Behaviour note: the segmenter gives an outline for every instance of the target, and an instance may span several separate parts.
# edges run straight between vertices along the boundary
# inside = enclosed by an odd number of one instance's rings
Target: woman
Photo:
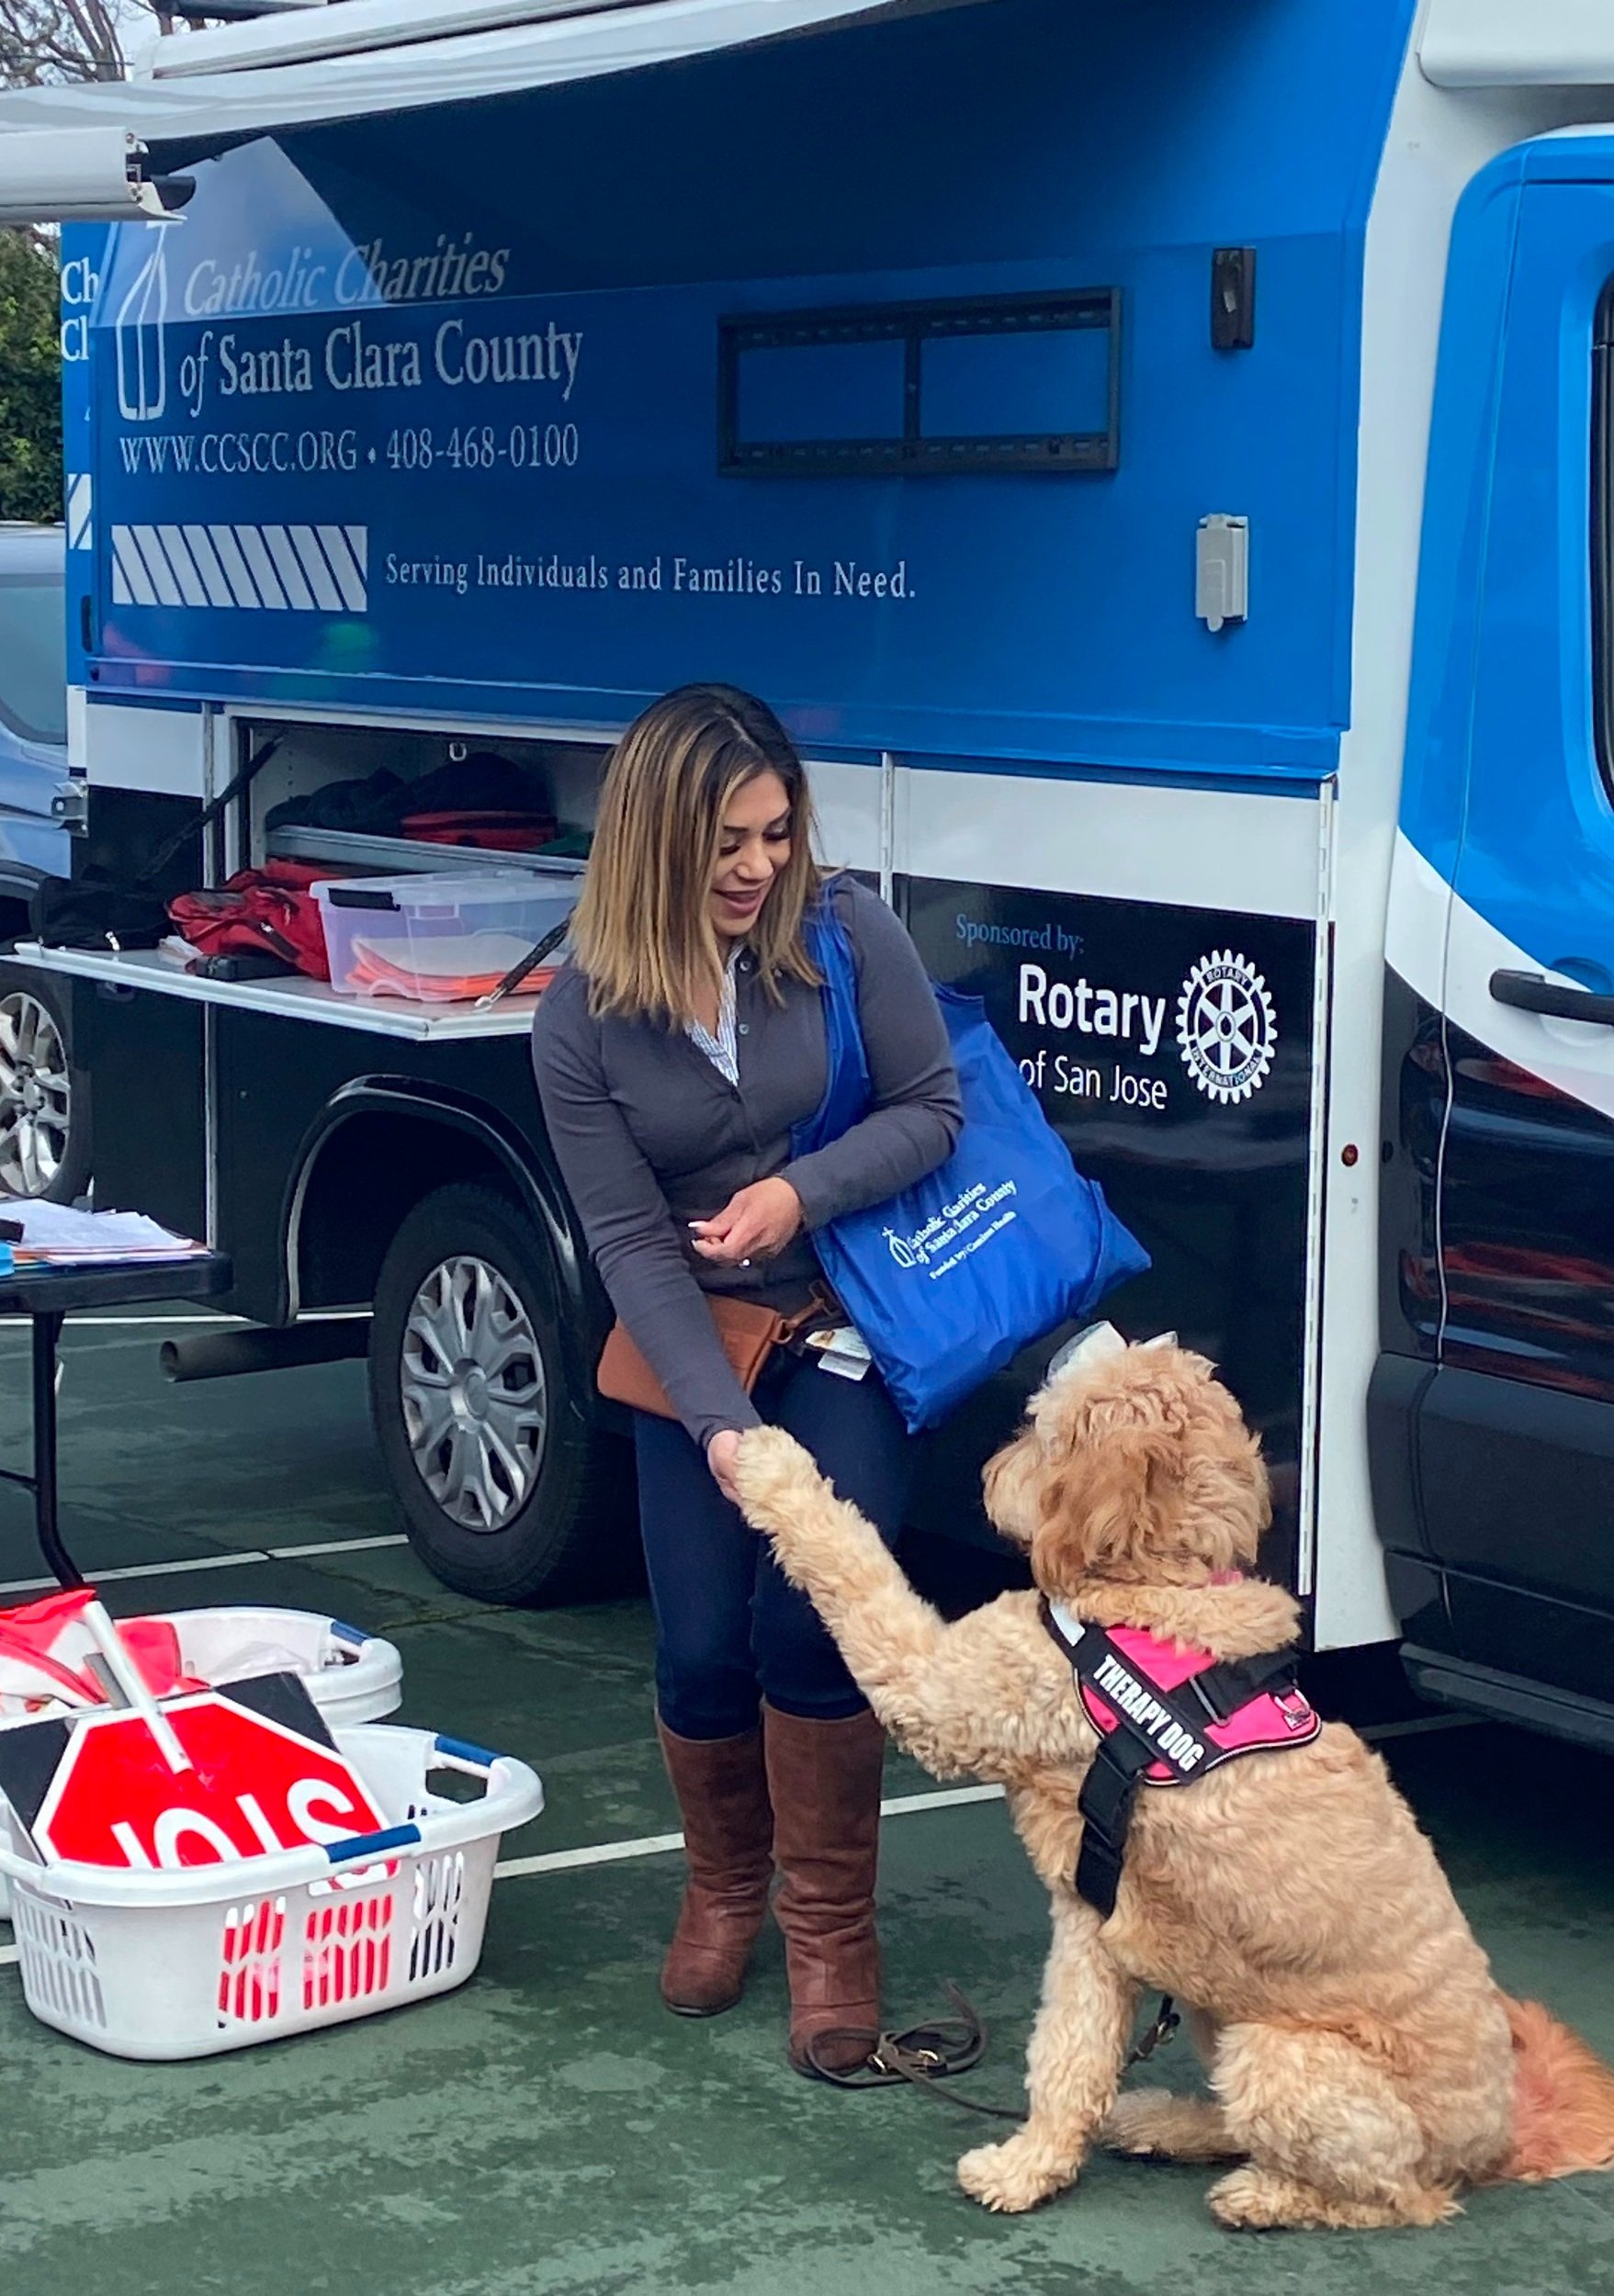
[[[822,1284],[810,1234],[834,1217],[887,1199],[943,1162],[963,1118],[946,1034],[917,951],[891,911],[851,879],[829,889],[852,943],[875,1107],[830,1147],[793,1160],[791,1129],[818,1109],[827,1082],[826,1023],[803,922],[820,888],[807,777],[787,735],[765,705],[733,689],[707,684],[671,692],[644,713],[612,755],[569,965],[545,994],[535,1022],[535,1065],[550,1140],[614,1308],[677,1412],[676,1421],[635,1412],[641,1526],[657,1631],[658,1732],[684,1825],[688,1883],[660,1983],[667,2006],[684,2016],[714,2015],[734,2005],[777,1866],[791,2003],[790,2057],[799,2070],[844,2069],[865,2054],[880,2027],[874,1905],[883,1736],[807,1600],[789,1586],[732,1504],[732,1469],[741,1433],[767,1419],[796,1434],[841,1491],[895,1541],[909,1491],[910,1444],[878,1376],[836,1377],[808,1347],[779,1348],[748,1396],[725,1356],[705,1295],[726,1294],[796,1313]]]

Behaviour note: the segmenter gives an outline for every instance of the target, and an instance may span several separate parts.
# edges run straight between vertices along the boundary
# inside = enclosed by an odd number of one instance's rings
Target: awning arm
[[[155,34],[136,51],[132,62],[135,79],[166,80],[284,65],[510,28],[569,17],[588,17],[649,5],[654,0],[343,0],[335,7],[314,0],[265,0],[261,20],[201,30],[179,41]]]
[[[147,145],[130,129],[111,126],[30,130],[0,134],[0,225],[93,220],[164,219],[188,199],[195,186],[187,176],[152,176]],[[49,195],[41,196],[40,184],[49,184]]]

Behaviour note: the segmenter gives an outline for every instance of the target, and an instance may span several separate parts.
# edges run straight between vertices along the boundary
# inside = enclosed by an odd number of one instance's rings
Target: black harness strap
[[[1107,1919],[1114,1910],[1123,1867],[1126,1841],[1143,1773],[1155,1759],[1153,1749],[1124,1725],[1101,1740],[1078,1797],[1078,1809],[1084,1822],[1075,1881],[1077,1894]]]
[[[1294,1681],[1293,1655],[1276,1652],[1247,1661],[1221,1661],[1168,1692],[1141,1675],[1101,1626],[1081,1620],[1078,1642],[1068,1640],[1044,1598],[1039,1606],[1045,1627],[1071,1666],[1078,1690],[1085,1678],[1116,1717],[1117,1728],[1101,1737],[1078,1800],[1084,1829],[1074,1885],[1078,1894],[1107,1919],[1115,1908],[1131,1821],[1146,1772],[1162,1762],[1179,1784],[1213,1764],[1217,1750],[1205,1735],[1207,1723],[1224,1722],[1275,1683]]]
[[[1275,1652],[1242,1661],[1222,1661],[1186,1681],[1180,1687],[1202,1703],[1213,1721],[1225,1722],[1252,1699],[1275,1684],[1293,1683],[1295,1671],[1293,1652]]]

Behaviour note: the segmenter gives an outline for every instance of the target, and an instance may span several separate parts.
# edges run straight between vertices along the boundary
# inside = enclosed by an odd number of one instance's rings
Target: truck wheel
[[[436,1577],[457,1592],[507,1604],[557,1598],[578,1590],[618,1557],[630,1511],[632,1474],[622,1446],[593,1432],[570,1387],[557,1334],[559,1296],[547,1245],[512,1200],[484,1187],[457,1183],[425,1197],[404,1220],[388,1251],[376,1289],[369,1362],[371,1412],[386,1472],[415,1551]]]
[[[30,968],[0,963],[0,1193],[70,1204],[85,1192],[90,1171],[88,1093],[85,1078],[73,1068],[67,998],[59,982]]]

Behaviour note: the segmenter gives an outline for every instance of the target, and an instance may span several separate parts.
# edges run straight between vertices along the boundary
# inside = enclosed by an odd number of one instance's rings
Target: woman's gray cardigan
[[[538,1092],[554,1153],[612,1304],[663,1386],[687,1432],[703,1446],[717,1431],[752,1427],[759,1417],[724,1356],[702,1292],[726,1292],[789,1311],[805,1304],[819,1274],[810,1233],[839,1216],[886,1200],[935,1168],[950,1154],[963,1122],[956,1076],[941,1013],[913,943],[890,909],[855,880],[839,879],[831,894],[855,957],[860,1019],[875,1095],[873,1112],[839,1141],[796,1161],[791,1155],[791,1129],[818,1109],[827,1081],[826,1035],[820,991],[786,980],[777,1004],[766,995],[749,949],[741,953],[736,983],[739,1084],[733,1087],[683,1031],[652,1020],[592,1017],[585,977],[566,967],[544,994],[535,1017],[533,1048]],[[694,1254],[688,1223],[716,1215],[740,1187],[780,1175],[801,1199],[807,1230],[773,1262],[745,1269],[713,1268]]]

